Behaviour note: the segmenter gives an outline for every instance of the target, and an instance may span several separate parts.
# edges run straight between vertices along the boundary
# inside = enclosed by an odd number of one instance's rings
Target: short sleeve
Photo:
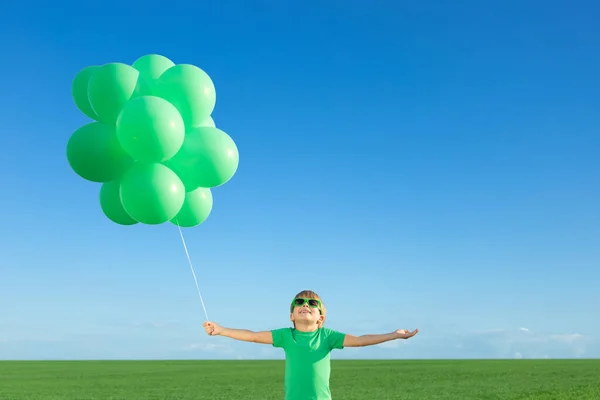
[[[273,343],[273,347],[280,348],[284,348],[287,342],[286,338],[289,336],[289,328],[282,328],[280,329],[276,329],[271,331]]]
[[[343,344],[345,339],[346,334],[341,332],[326,328],[321,328],[325,331],[329,345],[329,346],[331,350],[336,349],[342,349],[344,348]]]

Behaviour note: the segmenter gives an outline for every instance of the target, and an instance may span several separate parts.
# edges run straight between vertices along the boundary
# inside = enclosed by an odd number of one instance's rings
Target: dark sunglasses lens
[[[314,307],[318,307],[319,303],[317,300],[311,299],[312,300],[308,300],[310,301],[308,302],[310,306]]]
[[[295,305],[300,305],[304,304],[304,300],[302,299],[295,299],[294,302]]]

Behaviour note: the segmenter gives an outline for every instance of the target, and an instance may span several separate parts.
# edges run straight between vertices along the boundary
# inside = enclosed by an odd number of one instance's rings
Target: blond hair
[[[321,303],[321,314],[323,318],[323,320],[318,322],[318,326],[321,327],[325,323],[326,315],[326,309],[325,305],[319,295],[313,291],[309,290],[303,290],[294,296],[294,300],[296,298],[306,298],[319,300]],[[294,306],[293,303],[290,307],[290,313],[293,313]],[[294,325],[295,327],[295,322]]]

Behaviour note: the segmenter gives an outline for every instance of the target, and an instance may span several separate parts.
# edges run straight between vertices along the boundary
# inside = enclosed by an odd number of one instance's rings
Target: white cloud
[[[546,333],[534,332],[527,328],[519,328],[517,329],[499,329],[480,331],[474,331],[472,335],[494,338],[510,342],[550,342],[554,341],[558,342],[573,343],[584,339],[587,337],[579,333]],[[467,332],[466,335],[471,335]]]
[[[536,332],[526,328],[522,327],[515,329],[498,329],[459,334],[463,346],[478,346],[482,352],[486,349],[495,353],[497,357],[506,358],[510,357],[529,358],[557,357],[580,357],[586,355],[589,344],[599,343],[596,339],[579,333],[552,333]]]
[[[583,335],[576,333],[572,333],[570,334],[558,334],[550,335],[550,340],[551,340],[568,343],[574,343],[585,339],[584,335]]]

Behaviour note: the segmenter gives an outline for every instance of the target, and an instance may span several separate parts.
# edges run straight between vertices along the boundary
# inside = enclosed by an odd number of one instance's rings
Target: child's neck
[[[309,325],[295,323],[295,329],[301,332],[313,332],[317,330],[318,328],[318,324],[311,324]]]

